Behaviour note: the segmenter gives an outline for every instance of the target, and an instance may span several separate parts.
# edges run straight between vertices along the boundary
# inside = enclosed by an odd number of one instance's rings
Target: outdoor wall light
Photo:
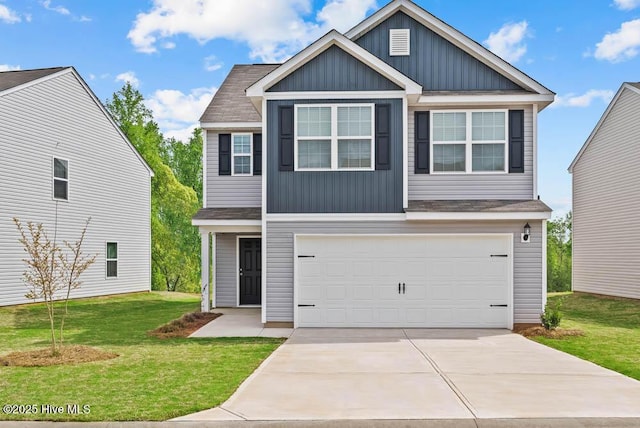
[[[523,232],[521,235],[521,242],[524,243],[529,243],[530,241],[531,227],[528,222],[524,225]]]

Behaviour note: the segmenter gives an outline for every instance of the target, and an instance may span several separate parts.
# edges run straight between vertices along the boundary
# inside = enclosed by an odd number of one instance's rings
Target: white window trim
[[[375,170],[375,103],[340,103],[338,104],[296,104],[294,110],[294,171],[308,172],[321,171],[371,171]],[[338,118],[337,113],[338,107],[371,107],[371,136],[352,136],[338,137]],[[327,137],[310,136],[298,137],[298,109],[302,107],[320,107],[331,108],[331,136]],[[371,165],[367,168],[342,168],[338,167],[338,139],[343,140],[370,139],[371,143]],[[327,139],[331,141],[331,168],[299,168],[298,163],[298,145],[299,141],[312,140],[320,140]]]
[[[56,201],[69,202],[70,198],[70,162],[68,159],[55,156],[52,156],[51,164],[52,166],[51,174],[52,180],[52,184],[51,195],[53,200]],[[67,162],[67,179],[55,177],[55,161],[56,159]],[[61,198],[55,198],[55,180],[63,181],[67,183],[67,199]]]
[[[509,170],[509,118],[507,109],[473,109],[469,110],[434,110],[430,112],[430,165],[430,171],[432,175],[499,175],[508,174]],[[505,114],[505,140],[488,140],[474,141],[472,138],[472,113],[483,113],[486,112],[501,112]],[[439,113],[466,113],[466,139],[463,141],[435,141],[433,138],[433,126],[434,124],[433,115]],[[504,152],[505,168],[501,171],[472,171],[472,148],[473,144],[504,144],[505,147]],[[435,144],[440,145],[453,144],[451,145],[461,144],[465,144],[465,171],[434,171],[434,155],[433,150]]]
[[[119,241],[105,241],[105,279],[109,280],[118,278],[120,269],[119,262],[119,253],[120,255],[119,246]],[[117,258],[108,258],[108,244],[116,244]],[[117,267],[115,276],[108,276],[108,262],[115,261]]]
[[[231,133],[231,176],[253,176],[253,133]],[[249,136],[250,153],[239,153],[236,155],[235,151],[235,147],[234,140],[235,136]],[[235,173],[235,160],[236,156],[244,157],[249,156],[250,160],[250,166],[249,173],[245,174]]]

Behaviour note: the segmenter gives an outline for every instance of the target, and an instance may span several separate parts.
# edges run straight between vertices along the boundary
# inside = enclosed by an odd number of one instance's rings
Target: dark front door
[[[239,265],[239,276],[240,280],[239,301],[240,305],[261,305],[261,238],[239,238],[239,254],[240,258]]]

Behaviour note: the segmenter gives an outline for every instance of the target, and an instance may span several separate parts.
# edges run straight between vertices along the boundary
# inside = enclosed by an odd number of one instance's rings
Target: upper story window
[[[373,140],[374,118],[374,104],[341,104],[339,105],[296,105],[295,132],[296,139],[295,148],[295,170],[372,170],[374,163],[374,147]]]
[[[232,134],[232,175],[238,176],[245,175],[252,175],[253,167],[252,144],[252,134]]]
[[[431,119],[432,151],[431,156],[433,173],[507,173],[508,150],[507,137],[507,110],[497,110],[483,111],[433,111]]]
[[[106,278],[118,278],[118,242],[106,242]]]
[[[389,52],[390,56],[406,56],[410,55],[410,29],[389,29],[389,39],[390,43],[389,48]]]
[[[68,200],[69,196],[69,169],[68,160],[57,158],[53,158],[53,198],[56,200]]]

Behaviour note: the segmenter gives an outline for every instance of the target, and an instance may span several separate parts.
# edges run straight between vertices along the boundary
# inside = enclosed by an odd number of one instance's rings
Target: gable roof
[[[547,88],[512,65],[490,51],[483,46],[428,12],[410,0],[392,0],[392,1],[347,32],[345,36],[352,40],[357,39],[399,11],[403,12],[470,55],[499,73],[507,77],[519,85],[527,89],[540,94],[555,94]]]
[[[0,72],[0,92],[23,85],[30,82],[55,73],[70,67],[52,67],[54,68],[49,68],[26,70],[19,70]]]
[[[324,36],[304,49],[248,88],[246,96],[254,98],[262,97],[267,89],[332,46],[337,46],[402,88],[410,95],[418,96],[422,94],[422,86],[415,82],[377,57],[335,30],[332,30]]]
[[[120,128],[102,103],[97,97],[84,80],[77,72],[73,66],[63,67],[5,72],[0,72],[0,82],[4,82],[8,86],[3,89],[0,86],[0,97],[29,87],[56,77],[71,73],[77,80],[92,100],[119,134],[125,141],[144,167],[148,170],[150,176],[154,176],[153,171]],[[17,77],[8,73],[17,73],[22,77]],[[8,82],[12,82],[10,87]],[[10,77],[4,77],[5,74]]]
[[[204,127],[208,124],[216,123],[261,122],[261,117],[254,107],[250,100],[246,95],[245,90],[250,86],[280,66],[280,64],[254,64],[252,65],[235,65],[231,70],[200,118],[201,126]]]
[[[640,82],[633,83],[631,82],[624,82],[621,86],[593,130],[580,150],[570,165],[568,171],[572,173],[575,166],[582,156],[609,115],[620,97],[625,90],[628,90],[640,96]]]

